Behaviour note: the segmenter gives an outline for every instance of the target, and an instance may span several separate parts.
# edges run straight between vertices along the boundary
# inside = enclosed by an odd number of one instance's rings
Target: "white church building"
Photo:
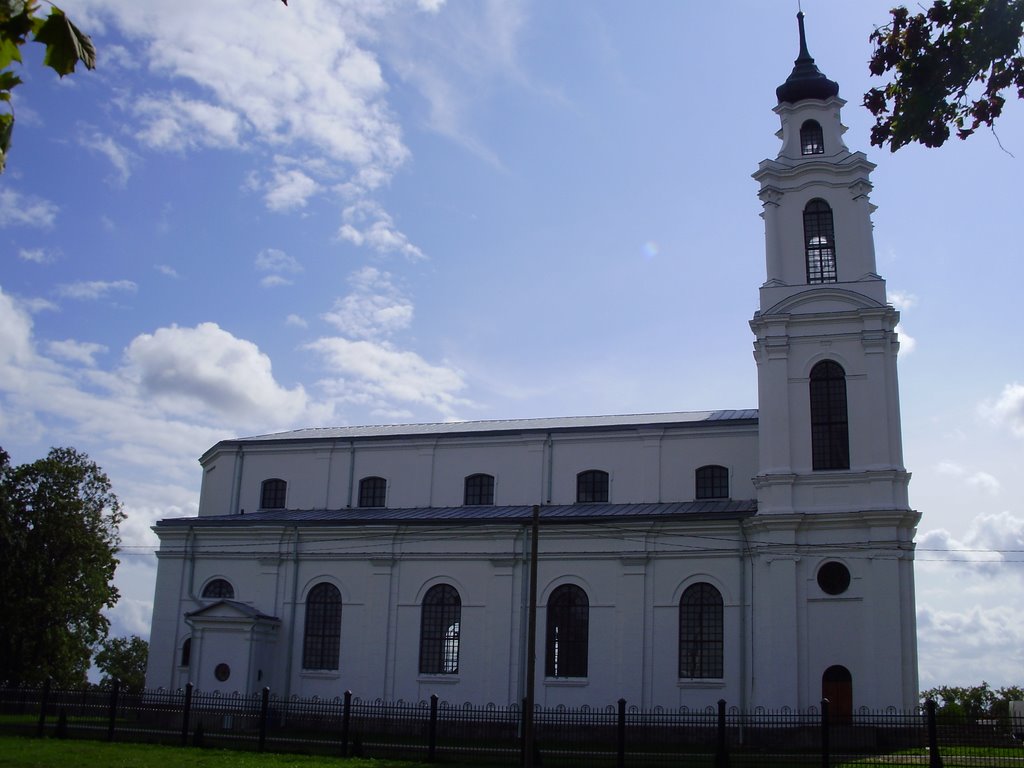
[[[722,699],[741,708],[811,707],[827,696],[835,712],[916,704],[918,692],[913,539],[919,515],[908,506],[908,474],[903,465],[897,373],[897,311],[886,302],[885,282],[876,272],[869,196],[873,163],[844,145],[837,84],[820,73],[807,51],[800,15],[800,55],[789,78],[777,90],[781,149],[754,173],[764,210],[766,277],[752,321],[758,388],[758,409],[313,429],[220,441],[203,455],[199,516],[162,520],[147,686],[250,693],[268,685],[277,695],[333,698],[348,690],[365,699],[420,701],[434,694],[452,703],[520,702],[526,693],[532,506],[540,505],[535,686],[538,705],[603,706],[622,698],[639,707],[703,707]]]

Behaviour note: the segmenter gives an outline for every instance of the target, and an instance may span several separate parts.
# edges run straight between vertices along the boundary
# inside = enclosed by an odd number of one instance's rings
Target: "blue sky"
[[[60,444],[84,449],[107,470],[128,513],[113,632],[148,634],[155,567],[153,521],[196,512],[200,479],[197,457],[219,439],[307,426],[756,407],[756,377],[749,326],[764,276],[763,231],[752,171],[779,149],[774,89],[787,77],[797,52],[795,2],[374,1],[278,0],[67,0],[61,5],[98,46],[98,68],[58,80],[33,51],[21,73],[13,148],[0,184],[0,443],[20,464]],[[909,147],[895,154],[869,147],[870,116],[858,103],[868,87],[869,31],[886,20],[890,0],[806,0],[810,51],[845,99],[846,144],[877,163],[872,194],[878,267],[902,316],[900,368],[905,454],[914,506],[922,512],[917,571],[922,686],[946,683],[1020,684],[1024,675],[1020,592],[1024,582],[1024,358],[1017,304],[1024,271],[1019,234],[1024,108],[1012,101],[996,130],[934,150]]]

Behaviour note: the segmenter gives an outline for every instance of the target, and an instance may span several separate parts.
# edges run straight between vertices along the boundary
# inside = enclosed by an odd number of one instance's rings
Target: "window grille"
[[[285,509],[287,482],[281,479],[275,478],[263,481],[261,489],[261,496],[260,509]]]
[[[202,598],[209,599],[234,599],[235,594],[233,587],[227,580],[217,578],[211,581],[204,587],[202,594]]]
[[[589,470],[577,474],[577,503],[592,503],[609,502],[609,476],[607,472],[599,470]]]
[[[385,479],[381,477],[365,477],[360,481],[359,488],[359,497],[358,506],[365,508],[386,507],[386,490],[387,484]]]
[[[707,465],[697,469],[695,479],[695,499],[710,499],[729,498],[729,474],[727,468],[719,465]]]
[[[338,670],[339,664],[342,602],[339,590],[329,583],[319,583],[311,589],[306,600],[305,627],[303,649],[303,668],[311,670]]]
[[[457,674],[459,670],[459,655],[461,612],[461,599],[456,589],[449,585],[443,584],[432,587],[424,598],[421,609],[420,655],[419,670],[421,674]]]
[[[850,469],[850,461],[846,382],[844,369],[834,361],[826,360],[815,365],[810,374],[809,388],[811,424],[812,466],[814,470]]]
[[[575,585],[564,585],[555,589],[548,601],[547,610],[546,651],[545,673],[546,677],[587,677],[588,668],[589,602],[585,592]]]
[[[464,505],[494,505],[494,490],[495,480],[493,476],[488,474],[473,474],[465,478],[464,499]]]
[[[710,584],[701,582],[687,588],[681,598],[679,608],[679,678],[724,678],[724,651],[723,600],[718,590]]]
[[[814,120],[807,120],[802,126],[800,130],[801,154],[805,156],[824,153],[823,133],[820,124]]]
[[[837,282],[837,272],[832,209],[824,200],[816,199],[808,203],[804,210],[804,229],[807,270],[807,283],[812,284]]]

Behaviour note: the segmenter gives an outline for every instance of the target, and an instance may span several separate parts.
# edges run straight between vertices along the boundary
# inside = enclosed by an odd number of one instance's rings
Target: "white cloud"
[[[270,275],[260,279],[260,285],[265,288],[273,288],[285,286],[294,284],[292,283],[294,282],[280,275]]]
[[[75,362],[91,367],[96,366],[95,355],[109,351],[107,347],[98,343],[80,342],[70,339],[62,341],[52,341],[47,344],[47,349],[50,354],[55,357]]]
[[[274,378],[270,358],[251,342],[237,338],[214,323],[203,323],[194,328],[169,327],[135,337],[125,352],[128,377],[136,381],[142,394],[153,399],[168,412],[194,418],[199,414],[221,414],[244,424],[289,423],[304,414],[310,403],[301,384],[292,389],[283,388]]]
[[[353,341],[338,337],[319,339],[306,347],[319,353],[328,367],[344,378],[319,382],[330,396],[353,402],[372,403],[379,407],[395,401],[429,406],[447,416],[453,415],[457,406],[469,405],[469,401],[456,396],[465,386],[461,372],[451,367],[432,365],[414,352],[398,350],[385,342]]]
[[[919,649],[922,660],[922,689],[940,685],[975,685],[986,679],[992,680],[993,663],[1001,670],[1020,670],[1024,665],[1024,656],[1019,639],[1024,633],[1024,619],[1015,605],[973,607],[962,612],[950,611],[947,606],[935,607],[922,602],[918,607],[917,620]],[[1008,673],[1011,680],[1014,672]]]
[[[970,485],[991,495],[996,495],[1000,492],[1001,485],[997,478],[987,472],[979,471],[971,475],[966,482]]]
[[[265,183],[265,199],[268,209],[275,211],[286,211],[307,206],[307,200],[321,190],[321,185],[300,170],[293,169],[285,171],[278,171],[274,173],[273,179]]]
[[[917,305],[918,301],[916,296],[912,294],[900,291],[890,291],[887,295],[888,300],[897,310],[902,311],[909,309]]]
[[[285,272],[298,273],[303,271],[301,264],[293,257],[283,251],[278,249],[268,248],[260,252],[257,256],[255,262],[255,266],[257,270],[279,273]]]
[[[32,321],[28,314],[22,311],[11,297],[5,294],[0,289],[0,370],[3,365],[8,363],[25,364],[31,361],[34,356],[30,339],[32,331]]]
[[[85,300],[94,300],[103,298],[114,292],[121,292],[136,293],[138,286],[133,281],[125,280],[117,281],[89,281],[58,285],[56,290],[58,295],[62,297]]]
[[[368,339],[390,336],[397,331],[407,328],[411,323],[414,312],[413,304],[391,283],[391,275],[371,267],[365,267],[352,275],[349,280],[354,290],[346,296],[337,300],[331,310],[320,317],[333,325],[343,334],[349,337]]]
[[[289,314],[285,320],[285,325],[290,327],[307,328],[308,326],[308,322],[300,316],[296,314]]]
[[[18,255],[22,260],[32,262],[39,264],[47,264],[51,263],[55,260],[55,256],[50,252],[43,248],[27,249],[23,248],[19,250]]]
[[[161,264],[154,267],[157,271],[166,276],[173,278],[178,278],[179,276],[178,272],[172,267],[164,264]]]
[[[987,575],[1004,577],[1015,571],[1007,571],[1007,562],[1019,562],[1024,548],[1024,520],[1006,511],[993,514],[981,514],[975,517],[963,538],[959,539],[945,529],[935,529],[920,535],[917,540],[917,548],[920,558],[925,562],[939,560],[957,563]],[[1016,575],[1024,577],[1024,570],[1019,569]]]
[[[994,402],[990,401],[983,403],[980,407],[981,413],[994,424],[1007,426],[1017,436],[1024,437],[1024,385],[1014,382],[1005,386],[1001,394]]]
[[[113,183],[119,186],[124,186],[131,174],[134,157],[130,150],[117,142],[113,138],[94,131],[79,137],[79,142],[82,146],[106,157],[114,167],[115,174],[112,178]]]
[[[205,102],[188,98],[179,93],[172,93],[168,96],[159,98],[151,96],[140,98],[134,105],[135,114],[142,120],[142,127],[136,132],[136,138],[142,143],[154,149],[182,151],[199,147],[231,148],[239,145],[239,116],[229,109]]]
[[[902,322],[896,324],[895,331],[899,338],[900,345],[898,354],[902,356],[911,353],[916,349],[917,343],[916,339],[906,332]]]
[[[421,249],[411,243],[406,236],[395,227],[392,217],[377,203],[367,200],[363,200],[345,208],[343,212],[343,224],[338,233],[339,238],[350,242],[358,246],[366,246],[383,255],[398,253],[413,261],[425,258]]]
[[[23,195],[8,188],[2,188],[0,192],[0,228],[12,226],[25,226],[41,228],[48,228],[54,224],[59,208],[52,202],[30,195]]]

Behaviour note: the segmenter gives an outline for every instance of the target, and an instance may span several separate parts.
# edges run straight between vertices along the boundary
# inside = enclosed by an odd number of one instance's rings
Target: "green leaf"
[[[66,16],[60,9],[53,7],[45,22],[35,34],[35,40],[46,45],[45,64],[53,69],[61,76],[72,73],[76,65],[80,60],[88,69],[95,69],[95,49],[89,36],[81,32]]]
[[[13,114],[8,113],[0,114],[0,173],[4,168],[13,130],[14,120]]]
[[[16,41],[4,36],[0,40],[0,69],[6,68],[13,61],[21,62],[22,60],[19,47]]]

